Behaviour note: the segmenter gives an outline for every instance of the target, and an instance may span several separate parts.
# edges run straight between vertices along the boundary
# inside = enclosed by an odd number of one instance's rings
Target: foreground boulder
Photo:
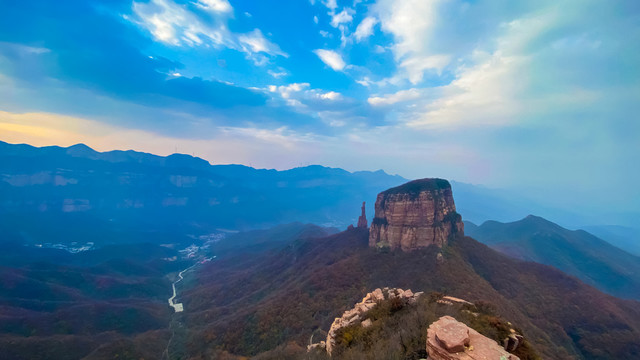
[[[444,246],[450,237],[457,234],[463,235],[464,230],[461,216],[457,214],[450,185],[447,180],[431,178],[412,181],[403,185],[384,191],[377,196],[375,207],[375,216],[371,224],[369,242],[370,247],[388,247],[392,250],[399,248],[406,252],[431,245]]]
[[[430,360],[519,360],[518,357],[505,351],[498,343],[480,334],[471,328],[449,316],[443,316],[437,321],[431,324],[428,329],[427,334],[426,348]]]

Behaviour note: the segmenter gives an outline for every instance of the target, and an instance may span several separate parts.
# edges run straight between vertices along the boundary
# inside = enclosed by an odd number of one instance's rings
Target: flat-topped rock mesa
[[[495,341],[486,337],[450,316],[444,316],[430,325],[427,332],[426,349],[431,360],[486,360],[490,359],[503,360],[519,360],[519,357],[508,352]]]
[[[446,180],[435,178],[429,178],[412,181],[378,194],[375,206],[375,215],[370,227],[369,246],[374,247],[389,247],[393,250],[399,248],[406,252],[431,245],[444,246],[453,235],[463,235],[464,227],[461,217],[456,211],[450,183]]]

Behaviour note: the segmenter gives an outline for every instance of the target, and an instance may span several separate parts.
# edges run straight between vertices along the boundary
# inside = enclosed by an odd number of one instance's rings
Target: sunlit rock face
[[[450,185],[447,180],[430,178],[412,181],[403,185],[390,189],[378,194],[375,206],[375,216],[371,224],[369,242],[370,247],[388,247],[393,250],[399,248],[405,251],[410,251],[431,245],[444,246],[453,235],[463,235],[464,228],[461,217],[457,214]]]
[[[436,360],[485,360],[489,359],[504,360],[520,360],[517,356],[509,353],[494,341],[486,337],[450,316],[443,316],[437,321],[431,324],[428,329],[427,334],[426,349],[429,355],[429,359]]]

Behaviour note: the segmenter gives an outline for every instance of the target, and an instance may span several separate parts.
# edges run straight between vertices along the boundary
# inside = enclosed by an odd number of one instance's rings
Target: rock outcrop
[[[336,336],[338,331],[343,328],[358,323],[365,328],[372,325],[372,321],[368,319],[363,320],[366,313],[375,307],[379,303],[385,300],[397,298],[401,299],[404,305],[414,304],[423,293],[422,292],[414,293],[410,290],[406,290],[394,288],[386,288],[382,289],[378,288],[367,294],[364,298],[351,309],[344,312],[340,319],[336,317],[329,330],[325,344],[327,352],[330,356],[336,343]],[[320,345],[314,344],[308,345],[308,351]]]
[[[436,301],[440,304],[447,305],[459,304],[457,305],[472,305],[473,307],[473,303],[467,301],[462,299],[450,296],[444,296],[440,299]]]
[[[359,228],[367,228],[368,226],[368,222],[366,218],[365,211],[365,202],[363,202],[361,210],[361,215],[358,219],[357,226]]]
[[[507,351],[512,352],[518,349],[518,348],[523,342],[524,338],[522,335],[515,333],[515,329],[511,329],[511,334],[503,340],[503,348]]]
[[[488,359],[505,360],[519,360],[518,357],[505,351],[498,343],[480,334],[471,328],[449,316],[444,316],[430,325],[427,332],[426,349],[430,360],[484,360]]]
[[[399,248],[406,252],[432,245],[442,246],[446,244],[450,237],[456,234],[463,234],[464,230],[461,217],[456,211],[450,184],[447,180],[439,179],[419,179],[385,191],[378,195],[375,206],[375,216],[371,223],[369,245],[373,247],[389,247],[393,250]]]

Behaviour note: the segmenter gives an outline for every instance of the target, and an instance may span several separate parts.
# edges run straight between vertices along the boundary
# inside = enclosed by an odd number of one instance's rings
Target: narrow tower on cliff
[[[357,227],[360,228],[367,228],[368,226],[368,224],[365,213],[365,202],[363,202],[361,210],[362,211],[361,215],[358,220]]]

